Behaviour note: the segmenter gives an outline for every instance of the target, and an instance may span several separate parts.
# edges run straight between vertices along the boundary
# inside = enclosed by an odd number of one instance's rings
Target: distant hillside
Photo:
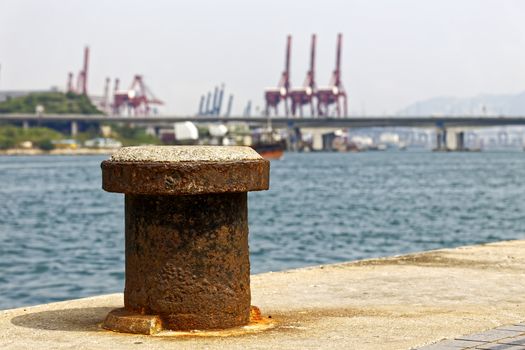
[[[8,99],[0,103],[0,113],[35,113],[36,106],[40,105],[44,106],[44,113],[69,114],[102,114],[102,112],[97,109],[86,96],[73,93],[51,92],[37,92],[24,96]]]
[[[414,103],[399,111],[398,115],[481,115],[485,114],[490,115],[525,115],[525,92],[514,95],[499,95],[483,94],[469,98],[445,97],[439,97],[421,101]]]

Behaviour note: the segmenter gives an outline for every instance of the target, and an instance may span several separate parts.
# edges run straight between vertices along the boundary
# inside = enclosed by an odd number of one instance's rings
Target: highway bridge
[[[525,116],[478,116],[354,116],[339,118],[315,117],[303,117],[299,118],[289,117],[271,117],[270,120],[273,127],[323,128],[354,128],[377,127],[410,127],[433,128],[469,128],[503,126],[514,126],[525,125]],[[264,125],[268,123],[269,119],[265,117],[245,117],[235,116],[226,118],[214,116],[141,116],[130,117],[99,115],[63,114],[45,114],[41,115],[31,114],[0,114],[0,121],[31,122],[61,121],[70,122],[124,122],[155,125],[165,125],[177,122],[191,121],[196,123],[239,122],[244,122],[255,125]]]

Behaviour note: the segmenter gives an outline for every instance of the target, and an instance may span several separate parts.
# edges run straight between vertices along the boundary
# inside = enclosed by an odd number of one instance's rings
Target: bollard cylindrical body
[[[250,295],[247,208],[247,193],[228,193],[222,194],[175,196],[126,195],[125,202],[126,266],[125,307],[136,312],[159,315],[170,329],[201,329],[224,328],[248,324],[250,311]]]
[[[229,328],[248,324],[250,319],[250,271],[248,246],[247,191],[269,189],[269,162],[247,147],[191,146],[123,147],[102,164],[103,189],[125,194],[126,277],[124,295],[124,308],[111,311],[104,322],[104,328],[124,332],[152,334],[164,329],[180,330]]]

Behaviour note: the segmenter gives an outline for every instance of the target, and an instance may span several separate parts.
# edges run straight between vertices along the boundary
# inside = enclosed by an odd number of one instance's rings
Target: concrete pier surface
[[[0,311],[0,349],[258,349],[410,349],[506,325],[525,321],[525,240],[432,251],[401,256],[314,267],[252,276],[252,303],[262,310],[264,324],[224,331],[185,333],[170,332],[153,336],[124,334],[103,330],[100,326],[108,312],[123,305],[122,294],[114,294],[10,310]]]

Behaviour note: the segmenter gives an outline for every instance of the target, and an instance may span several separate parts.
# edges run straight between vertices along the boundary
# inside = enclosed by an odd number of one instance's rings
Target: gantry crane
[[[285,115],[288,116],[289,114],[289,110],[287,101],[290,88],[290,62],[291,40],[291,35],[287,35],[287,39],[285,59],[285,67],[278,84],[276,88],[269,88],[265,89],[265,99],[266,103],[265,112],[267,116],[269,116],[272,108],[277,116],[278,114],[278,107],[281,101],[284,103],[285,109]]]
[[[335,104],[335,115],[338,117],[347,116],[347,95],[341,80],[341,61],[342,39],[342,35],[340,32],[337,37],[336,60],[335,70],[333,71],[329,86],[318,88],[317,92],[318,106],[318,112],[319,116],[332,116],[331,105]],[[341,99],[343,104],[343,110],[341,110]]]
[[[312,34],[311,40],[310,57],[310,62],[309,69],[302,87],[290,89],[289,95],[291,102],[291,112],[294,117],[298,111],[300,117],[304,116],[302,106],[304,105],[310,104],[311,116],[315,116],[314,101],[314,97],[316,92],[315,73],[315,61],[316,39],[316,35]]]
[[[75,92],[79,94],[87,95],[87,79],[88,75],[89,55],[89,48],[87,45],[84,49],[84,55],[83,66],[81,70],[80,70],[78,74],[76,83],[76,87],[73,86],[73,73],[69,72],[67,82],[67,92]]]
[[[150,105],[164,105],[163,101],[156,98],[145,84],[142,75],[135,75],[132,84],[128,90],[116,90],[114,93],[114,99],[113,106],[115,114],[120,114],[125,111],[131,115],[149,115],[151,111]]]

